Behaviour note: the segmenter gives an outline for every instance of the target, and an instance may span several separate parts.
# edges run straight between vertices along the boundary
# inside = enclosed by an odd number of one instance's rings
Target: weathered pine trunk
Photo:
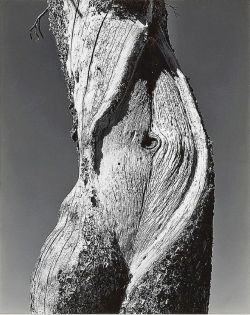
[[[73,137],[77,142],[79,157],[79,180],[62,204],[57,225],[44,244],[32,278],[31,293],[31,310],[37,313],[206,313],[208,309],[211,273],[213,198],[213,167],[210,144],[202,123],[190,86],[181,71],[170,44],[167,31],[167,5],[165,0],[48,0],[51,27],[54,33],[68,84],[71,110],[74,122]]]

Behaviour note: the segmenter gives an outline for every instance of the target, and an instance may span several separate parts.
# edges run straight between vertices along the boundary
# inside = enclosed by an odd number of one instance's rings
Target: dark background
[[[67,108],[68,103],[63,75],[60,69],[54,38],[48,29],[47,16],[42,21],[42,29],[46,39],[35,42],[30,40],[28,29],[33,23],[36,17],[46,6],[45,1],[35,0],[0,0],[0,96],[1,100],[0,117],[0,137],[1,141],[0,156],[0,273],[0,313],[29,313],[29,287],[30,277],[42,245],[56,223],[58,211],[62,201],[73,186],[77,178],[77,156],[74,143],[70,139],[71,118]],[[170,37],[183,70],[190,79],[208,132],[214,144],[214,154],[216,177],[216,198],[214,222],[214,241],[212,281],[210,309],[210,313],[250,313],[250,281],[249,267],[250,261],[249,166],[249,7],[249,0],[173,0],[168,3],[176,7],[177,17],[169,6],[169,29]]]

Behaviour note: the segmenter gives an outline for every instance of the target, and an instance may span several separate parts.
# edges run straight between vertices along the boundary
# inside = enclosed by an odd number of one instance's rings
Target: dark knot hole
[[[157,148],[159,145],[160,140],[154,135],[150,133],[145,133],[143,137],[141,145],[143,148],[151,150]]]

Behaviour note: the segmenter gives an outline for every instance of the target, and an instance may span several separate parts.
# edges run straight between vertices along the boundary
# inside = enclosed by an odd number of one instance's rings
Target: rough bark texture
[[[62,204],[57,225],[44,244],[32,277],[31,294],[31,311],[37,313],[206,313],[208,309],[210,286],[212,246],[212,229],[214,181],[211,146],[203,126],[191,89],[176,60],[168,38],[166,4],[164,0],[74,0],[48,0],[51,27],[55,36],[68,86],[73,123],[72,137],[77,143],[79,155],[79,180]]]

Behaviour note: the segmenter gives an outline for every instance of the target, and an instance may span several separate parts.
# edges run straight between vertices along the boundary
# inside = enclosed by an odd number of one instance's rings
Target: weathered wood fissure
[[[71,110],[74,122],[72,136],[77,143],[79,155],[79,180],[62,204],[57,225],[46,241],[32,277],[31,294],[31,308],[34,313],[206,313],[208,309],[211,269],[213,198],[213,169],[211,145],[204,129],[191,88],[181,71],[170,44],[167,29],[167,14],[165,1],[161,0],[85,0],[48,0],[51,27],[55,36],[68,87]]]

